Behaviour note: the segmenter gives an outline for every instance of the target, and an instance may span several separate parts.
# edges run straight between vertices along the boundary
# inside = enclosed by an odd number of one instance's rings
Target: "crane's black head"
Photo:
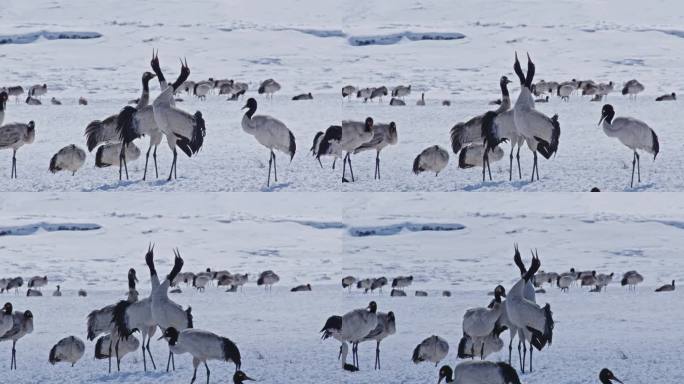
[[[506,293],[505,289],[502,285],[498,285],[495,289],[494,291],[495,299],[497,302],[501,302],[501,297],[506,297]]]
[[[33,319],[33,315],[31,311],[29,310],[28,310],[24,312],[24,318],[27,320]]]
[[[368,309],[370,313],[376,313],[377,311],[377,305],[375,301],[371,301],[368,306],[367,309]]]
[[[142,80],[145,84],[156,77],[156,75],[150,72],[147,71],[143,73],[142,78]]]
[[[2,111],[5,109],[7,100],[8,100],[8,94],[6,91],[2,91],[1,93],[0,91],[0,111]]]
[[[3,309],[3,313],[8,314],[6,315],[11,315],[13,310],[13,307],[11,303],[8,302],[4,304]]]
[[[168,341],[169,345],[175,345],[178,339],[179,333],[174,327],[171,327],[167,328],[159,339],[165,339]]]
[[[390,322],[394,322],[395,320],[395,315],[393,311],[389,311],[391,312],[388,312],[387,317]]]
[[[594,269],[592,272],[592,276],[596,277],[596,272]]]
[[[244,373],[243,371],[239,370],[238,369],[233,376],[233,380],[234,384],[240,384],[244,382],[245,381],[255,381],[257,380],[251,378]]]
[[[136,282],[138,282],[136,271],[134,268],[130,268],[128,272],[128,276],[130,280],[131,279]]]
[[[605,368],[603,368],[600,372],[599,377],[600,381],[605,384],[609,384],[615,381],[622,384],[622,381],[615,377],[613,373],[609,369]]]
[[[246,103],[242,108],[243,109],[248,109],[247,115],[251,118],[251,117],[256,110],[257,108],[257,101],[253,98],[249,98]]]
[[[449,366],[445,365],[441,367],[439,371],[439,375],[438,384],[442,382],[443,379],[446,379],[447,382],[451,382],[453,376],[453,372],[451,368]]]
[[[613,106],[609,104],[607,104],[603,106],[602,111],[601,118],[598,124],[599,126],[604,120],[606,121],[610,124],[615,114],[615,112]]]
[[[373,119],[371,117],[367,117],[365,121],[365,131],[369,132],[372,131],[372,130],[374,123]]]
[[[503,86],[511,83],[513,82],[506,77],[508,76],[502,76],[500,80],[500,84]]]

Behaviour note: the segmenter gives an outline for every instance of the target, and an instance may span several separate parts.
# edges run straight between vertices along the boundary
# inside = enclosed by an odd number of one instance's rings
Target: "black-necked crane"
[[[406,86],[402,85],[399,85],[392,90],[392,97],[401,98],[408,96],[411,92],[411,85]]]
[[[372,88],[366,87],[368,88],[359,89],[356,93],[356,97],[359,98],[363,98],[364,100],[364,104],[371,96],[371,95],[375,89],[376,88]]]
[[[421,92],[421,97],[416,103],[417,106],[425,106],[426,104],[424,96],[424,91],[422,94]]]
[[[673,92],[670,94],[665,94],[660,96],[655,99],[655,101],[676,101],[676,94],[677,93]],[[0,125],[2,120],[0,117]]]
[[[459,342],[458,353],[458,358],[467,358],[474,359],[475,356],[479,356],[483,359],[494,353],[498,352],[503,348],[504,342],[500,339],[497,331],[477,341],[467,335],[464,335]]]
[[[181,331],[189,328],[193,328],[193,317],[189,306],[186,311],[183,308],[168,297],[168,291],[171,283],[182,269],[184,262],[177,248],[174,252],[174,264],[172,270],[166,277],[164,281],[160,283],[158,287],[154,288],[151,294],[151,311],[154,322],[159,326],[161,330],[165,330],[171,327]],[[156,270],[154,266],[154,262],[153,249],[146,254],[146,262],[150,271],[150,276],[156,276]],[[167,362],[167,373],[169,370],[169,362],[173,365],[175,371],[175,362],[173,356],[173,351],[170,350]]]
[[[356,87],[355,87],[351,85],[347,85],[342,88],[342,95],[343,99],[346,98],[351,101],[351,98],[357,91]]]
[[[380,103],[382,101],[382,97],[388,95],[388,90],[385,86],[381,86],[373,89],[369,97],[372,102],[377,97]]]
[[[637,170],[638,182],[640,182],[640,157],[637,150],[642,150],[653,155],[655,160],[659,152],[659,141],[658,137],[652,128],[642,121],[631,117],[620,117],[614,118],[615,114],[614,108],[609,104],[603,105],[601,117],[599,123],[602,127],[605,134],[609,137],[615,137],[625,146],[633,151],[632,172],[630,187],[633,187],[634,172],[635,166]]]
[[[373,138],[369,141],[363,144],[354,150],[354,154],[365,151],[375,149],[376,151],[375,168],[374,179],[380,179],[380,152],[386,147],[390,145],[394,145],[398,142],[397,130],[395,122],[391,122],[387,124],[378,123],[373,125]]]
[[[514,70],[520,81],[521,87],[520,93],[513,108],[515,124],[518,134],[524,138],[529,148],[533,153],[533,165],[531,181],[534,181],[535,170],[539,181],[537,153],[539,153],[547,159],[557,152],[561,130],[558,121],[557,114],[551,118],[536,110],[535,111],[534,101],[531,91],[531,87],[535,72],[535,66],[528,54],[528,65],[526,77],[523,73],[516,52],[515,59]]]
[[[104,168],[112,166],[116,166],[121,164],[121,153],[123,147],[126,152],[125,157],[128,161],[135,161],[140,157],[141,153],[140,149],[133,142],[125,146],[119,142],[115,142],[113,143],[107,143],[98,147],[95,157],[95,166],[99,168]]]
[[[20,98],[24,93],[24,88],[21,86],[10,86],[6,88],[6,92],[7,92],[9,96],[14,96],[15,98],[15,103],[19,103],[20,102]]]
[[[430,172],[434,172],[436,177],[448,165],[449,157],[448,151],[435,144],[423,150],[414,160],[412,170],[417,175],[423,172],[429,171]]]
[[[396,319],[394,313],[391,311],[387,313],[379,312],[377,314],[377,326],[365,337],[360,342],[373,340],[376,341],[376,353],[374,369],[380,369],[380,343],[385,338],[396,333]]]
[[[13,307],[11,303],[7,302],[0,311],[0,336],[4,335],[7,332],[12,329],[14,321],[13,314]]]
[[[274,271],[270,270],[267,270],[262,272],[259,276],[257,280],[257,286],[264,286],[266,291],[272,291],[272,286],[277,283],[278,283],[280,279],[278,275]]]
[[[412,284],[414,277],[411,275],[407,276],[399,276],[395,277],[392,281],[392,288],[396,288],[400,289],[408,287]]]
[[[8,98],[8,93],[4,90],[0,92],[0,127],[3,124],[5,115],[6,106]]]
[[[243,131],[253,136],[262,145],[270,151],[267,187],[270,187],[270,181],[271,169],[273,166],[274,176],[274,181],[277,182],[277,171],[275,149],[289,155],[291,162],[295,154],[296,150],[295,137],[285,124],[279,120],[269,115],[254,115],[257,109],[257,102],[254,98],[250,98],[242,109],[248,109],[244,115],[241,123]]]
[[[342,285],[343,289],[347,289],[347,287],[350,293],[352,288],[353,287],[357,280],[355,277],[351,276],[347,276],[342,279]]]
[[[323,166],[319,156],[318,156],[320,145],[322,141],[325,136],[325,133],[319,130],[314,137],[312,146],[310,149],[312,156],[316,158],[320,165],[322,169]],[[333,156],[333,161],[332,168],[334,171],[335,167],[336,161],[338,157],[342,157],[341,151],[338,153],[320,154],[325,155]],[[332,125],[327,128],[333,130],[341,130],[341,126]]]
[[[165,328],[162,336],[168,343],[171,353],[178,354],[189,353],[193,358],[193,376],[190,383],[193,384],[196,378],[197,368],[201,362],[205,365],[207,377],[207,384],[209,384],[210,372],[207,362],[209,360],[217,360],[229,362],[233,362],[236,368],[236,372],[240,370],[241,364],[241,355],[237,346],[234,342],[227,338],[205,330],[195,329],[184,329],[180,331],[173,327]]]
[[[51,159],[49,167],[50,172],[55,173],[64,170],[71,172],[72,176],[82,167],[85,162],[86,156],[86,152],[74,144],[71,144],[60,149]]]
[[[644,278],[641,274],[634,270],[630,270],[632,271],[625,272],[621,281],[621,286],[628,286],[628,289],[632,291],[636,291],[637,285],[643,282]]]
[[[494,289],[494,301],[490,308],[480,307],[468,309],[463,316],[462,326],[463,334],[468,336],[473,340],[470,356],[475,356],[474,350],[477,343],[479,346],[481,360],[484,359],[484,347],[485,339],[496,330],[497,322],[500,317],[504,307],[501,298],[506,296],[504,287],[499,285]],[[459,355],[463,355],[466,352],[459,349]]]
[[[436,335],[432,335],[424,340],[414,348],[412,356],[412,361],[416,364],[426,361],[433,363],[437,366],[447,355],[449,350],[449,345],[446,340]]]
[[[27,310],[28,311],[15,311],[13,314],[13,324],[11,329],[10,329],[0,336],[0,342],[12,340],[12,353],[10,370],[17,370],[16,359],[16,344],[18,340],[33,332],[33,315],[31,311]]]
[[[31,86],[29,90],[29,94],[31,97],[35,97],[39,98],[47,93],[48,89],[47,84],[38,84]]]
[[[47,276],[32,276],[28,281],[27,286],[30,288],[34,288],[39,289],[42,287],[46,286],[48,282],[48,280]]]
[[[12,149],[13,152],[12,159],[11,178],[17,178],[16,163],[16,153],[18,149],[24,145],[33,143],[35,136],[35,123],[31,120],[28,124],[22,123],[11,123],[0,126],[0,150],[5,149]]]
[[[292,99],[293,101],[308,100],[313,100],[313,96],[312,96],[311,92],[308,93],[300,94],[293,97]]]
[[[108,359],[110,360],[113,352],[112,347],[113,345],[117,344],[118,348],[116,352],[120,361],[127,354],[136,351],[140,345],[140,341],[135,336],[131,335],[127,338],[112,341],[112,334],[107,334],[97,339],[94,351],[94,357],[99,360]]]
[[[367,307],[354,310],[347,313],[342,316],[332,316],[328,318],[324,326],[321,330],[323,340],[333,337],[342,343],[340,351],[343,369],[350,371],[358,371],[359,367],[358,362],[358,343],[362,341],[377,325],[378,320],[377,315],[377,305],[375,301],[371,301]],[[352,343],[352,352],[353,364],[346,364],[346,358],[348,351],[348,343]]]
[[[599,381],[603,384],[613,384],[614,381],[623,384],[623,382],[614,375],[613,372],[606,368],[603,368],[599,373]]]
[[[494,122],[498,115],[509,110],[511,105],[509,92],[507,86],[510,82],[506,76],[500,77],[500,87],[502,95],[502,100],[501,104],[496,110],[487,112],[481,115],[476,116],[465,122],[458,123],[451,128],[450,133],[452,148],[454,154],[459,154],[463,147],[472,144],[482,144],[485,148],[482,161],[483,167],[482,174],[484,183],[485,179],[485,173],[489,166],[488,153],[508,138],[500,137]],[[490,169],[489,173],[490,181],[492,178]]]
[[[656,289],[655,292],[670,292],[675,291],[675,280],[672,280],[671,284],[666,284]]]
[[[281,86],[278,82],[271,78],[270,78],[263,81],[258,89],[258,94],[264,94],[272,100],[274,94],[281,89]]]
[[[69,336],[58,341],[52,348],[49,355],[49,362],[53,365],[60,362],[65,362],[70,363],[72,367],[78,362],[85,352],[85,345],[83,341],[77,337],[73,336]]]
[[[506,309],[506,313],[511,324],[515,326],[522,335],[520,339],[525,347],[526,340],[530,340],[530,372],[532,371],[533,347],[542,350],[547,344],[551,345],[552,342],[554,323],[550,306],[548,302],[543,308],[525,297],[525,287],[527,283],[531,281],[541,264],[537,254],[533,254],[532,264],[521,279],[509,290],[507,298],[505,302]],[[524,349],[521,367],[522,372],[524,372],[525,355],[526,351]]]
[[[56,285],[56,289],[53,293],[52,296],[55,297],[61,297],[62,295],[61,289],[60,285]]]
[[[153,146],[154,148],[153,157],[155,168],[155,174],[158,178],[158,172],[156,155],[157,146],[161,143],[163,136],[161,131],[156,123],[153,106],[149,104],[149,80],[157,76],[149,72],[143,73],[143,94],[135,107],[129,106],[124,107],[118,116],[116,130],[121,141],[125,144],[129,144],[139,137],[146,135],[150,137],[149,145],[146,155],[146,159],[143,180],[147,179],[146,178],[149,156]],[[128,178],[126,163],[126,153],[121,151],[121,162],[126,170],[127,180]],[[163,77],[159,80],[161,87],[166,87],[166,82]],[[120,180],[121,178],[121,164],[120,166]],[[159,62],[155,62],[155,67],[158,63]]]
[[[623,87],[622,91],[622,95],[627,95],[631,99],[636,100],[638,94],[644,91],[645,87],[637,79],[633,79],[626,82]]]
[[[196,111],[195,114],[190,114],[176,107],[175,104],[174,93],[187,78],[191,73],[186,61],[181,66],[181,73],[175,82],[164,89],[162,91],[153,102],[153,107],[154,119],[159,129],[165,136],[173,155],[168,181],[176,177],[177,151],[178,147],[189,157],[191,157],[199,152],[203,145],[204,139],[206,132],[205,122],[200,111]],[[159,65],[158,56],[156,54],[150,63],[158,78],[164,78]]]
[[[457,365],[453,370],[447,365],[441,367],[439,374],[438,384],[445,380],[446,383],[465,384],[478,384],[482,383],[493,384],[520,384],[520,380],[516,371],[513,367],[506,363],[502,362],[478,361],[466,361]]]
[[[483,165],[484,153],[486,149],[484,145],[480,144],[473,144],[464,147],[460,150],[458,168],[465,169]],[[502,159],[504,155],[503,149],[499,146],[489,150],[488,160],[491,162],[496,162]]]
[[[317,158],[323,155],[334,155],[340,158],[344,152],[342,182],[349,182],[346,178],[346,165],[349,164],[352,181],[355,181],[351,164],[350,156],[356,149],[372,140],[374,135],[373,130],[374,123],[372,118],[368,117],[364,122],[350,121],[344,120],[340,126],[332,126],[327,129],[319,146]]]
[[[295,287],[291,288],[290,292],[305,292],[312,291],[312,289],[311,284],[303,284]]]

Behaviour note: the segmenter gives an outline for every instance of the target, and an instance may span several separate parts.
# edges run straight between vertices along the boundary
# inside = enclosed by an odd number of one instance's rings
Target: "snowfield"
[[[535,191],[586,191],[594,187],[607,191],[682,191],[683,135],[680,122],[684,117],[678,102],[654,103],[655,96],[679,90],[684,84],[680,71],[684,44],[679,1],[667,0],[652,6],[636,0],[595,2],[573,1],[463,1],[456,5],[445,1],[405,0],[387,2],[345,1],[206,1],[190,6],[184,1],[119,2],[115,1],[5,1],[0,14],[0,67],[4,68],[0,86],[49,84],[42,106],[8,103],[5,121],[36,121],[36,142],[18,150],[18,180],[9,181],[10,151],[0,153],[0,191]],[[178,57],[187,57],[192,73],[189,79],[226,78],[249,82],[251,98],[262,79],[276,78],[283,86],[272,102],[260,97],[258,113],[269,114],[285,122],[297,138],[297,153],[290,164],[284,155],[278,154],[279,182],[266,189],[268,152],[240,128],[243,101],[227,102],[224,97],[210,96],[205,103],[183,94],[181,107],[190,112],[201,110],[208,128],[204,147],[196,158],[178,160],[178,181],[165,182],[170,165],[170,151],[163,142],[158,151],[160,179],[141,182],[144,157],[130,162],[131,180],[119,182],[116,169],[94,169],[94,154],[89,154],[85,165],[75,177],[47,172],[50,157],[62,146],[73,143],[85,147],[83,133],[88,122],[114,114],[139,94],[141,72],[148,71],[152,49],[159,49],[162,68],[170,80],[179,73]],[[508,156],[493,165],[494,181],[482,183],[479,169],[460,170],[454,153],[447,169],[437,178],[410,172],[414,157],[429,145],[450,148],[449,129],[455,124],[493,108],[487,102],[499,98],[498,79],[502,75],[512,76],[513,52],[529,52],[537,65],[536,80],[592,79],[598,82],[615,81],[617,90],[606,101],[614,105],[618,116],[634,116],[650,124],[660,138],[660,153],[654,163],[648,155],[642,156],[642,183],[628,189],[632,154],[615,139],[608,138],[597,125],[602,104],[575,95],[568,104],[552,97],[550,102],[537,107],[548,115],[558,114],[562,132],[557,157],[540,161],[541,182],[529,183],[532,159],[528,149],[521,150],[523,178],[508,182]],[[352,156],[357,183],[341,185],[339,170],[321,169],[307,153],[315,133],[345,119],[362,120],[369,115],[379,122],[396,121],[400,143],[384,150],[381,159],[382,181],[372,181],[374,162],[372,151]],[[359,87],[413,85],[405,107],[391,107],[384,103],[341,102],[340,88],[348,83]],[[618,93],[622,83],[636,77],[647,87],[636,102],[629,102]],[[292,102],[291,96],[312,91],[314,101]],[[426,93],[427,107],[414,106],[422,91]],[[148,145],[145,137],[137,142],[144,154]],[[78,97],[88,98],[89,106],[77,106]],[[63,106],[50,105],[50,97],[61,99]],[[158,94],[158,85],[152,81],[152,96]],[[452,102],[451,108],[440,106],[445,98]],[[511,91],[514,100],[519,90],[514,86]]]
[[[93,383],[187,383],[193,373],[189,356],[176,356],[177,372],[142,372],[139,350],[123,359],[122,372],[108,375],[106,361],[93,360],[94,343],[86,342],[86,355],[72,368],[65,365],[50,366],[47,360],[49,348],[63,336],[75,335],[85,340],[85,317],[89,311],[124,298],[126,270],[136,267],[142,297],[149,293],[149,281],[143,258],[149,242],[155,243],[157,269],[162,276],[171,268],[172,248],[178,247],[185,260],[184,271],[200,271],[208,267],[252,274],[271,268],[282,277],[270,295],[250,281],[242,294],[211,287],[203,294],[181,284],[182,293],[171,297],[182,305],[192,306],[196,327],[211,330],[234,340],[243,354],[243,370],[263,383],[347,383],[370,382],[436,383],[438,369],[428,364],[414,365],[410,359],[414,346],[433,333],[448,339],[451,349],[445,362],[453,366],[464,310],[489,303],[487,293],[500,283],[509,289],[519,275],[512,261],[513,243],[518,241],[525,261],[529,260],[529,248],[538,248],[543,270],[562,272],[572,267],[619,274],[635,268],[646,277],[637,293],[629,292],[614,281],[602,295],[574,287],[567,295],[550,286],[536,300],[550,303],[556,320],[553,345],[535,355],[535,371],[521,376],[522,383],[596,383],[599,369],[607,366],[626,383],[681,381],[684,377],[676,367],[684,350],[680,342],[684,333],[678,325],[681,292],[655,294],[653,288],[682,278],[684,207],[675,194],[647,200],[633,194],[306,194],[263,195],[255,194],[5,194],[0,202],[0,262],[3,276],[49,275],[49,285],[43,289],[45,297],[25,297],[25,292],[0,294],[1,299],[34,313],[35,332],[17,342],[18,371],[8,372],[10,344],[0,343],[7,359],[0,360],[0,368],[9,382]],[[372,371],[374,344],[360,344],[360,373],[343,372],[336,358],[340,346],[333,340],[320,341],[318,333],[328,316],[367,305],[369,300],[376,300],[380,311],[395,311],[398,332],[381,343],[382,371]],[[374,277],[410,274],[415,278],[406,298],[389,298],[387,286],[383,294],[345,293],[338,283],[343,276]],[[228,382],[234,366],[211,361],[212,382]],[[152,348],[159,369],[168,349],[163,341],[153,341]],[[291,293],[288,288],[311,282],[313,292]],[[56,283],[62,286],[64,297],[50,297]],[[429,291],[428,298],[412,296],[416,289]],[[490,360],[507,360],[505,351],[490,356]],[[88,290],[87,298],[75,296],[78,289]],[[441,290],[451,290],[452,298],[441,297]],[[201,369],[197,380],[205,380]],[[78,209],[69,208],[78,200]]]

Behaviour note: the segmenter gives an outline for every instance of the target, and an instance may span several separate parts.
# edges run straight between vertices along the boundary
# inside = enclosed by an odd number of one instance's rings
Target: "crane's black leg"
[[[157,165],[157,156],[156,154],[158,145],[157,147],[155,144],[155,150],[154,148],[153,156],[155,168],[155,173],[157,179],[159,177]]]
[[[108,349],[108,362],[109,364],[108,373],[111,373],[111,365],[112,349],[112,345],[111,338],[110,336],[110,341]]]
[[[537,181],[539,181],[539,170],[536,154],[535,152],[535,169],[537,177]]]
[[[640,157],[638,153],[638,152],[635,151],[635,153],[637,161],[637,170],[638,180],[639,184],[641,182],[640,177]]]
[[[376,154],[376,168],[375,172],[377,179],[380,179],[380,167],[379,150]]]
[[[510,366],[511,362],[512,348],[512,346],[513,338],[510,338],[508,349],[509,351],[509,358],[508,363]]]
[[[146,175],[148,166],[149,156],[151,151],[152,145],[151,143],[150,145],[147,152],[146,153],[146,159],[144,172],[143,181],[146,180]]]
[[[343,167],[342,182],[345,183],[349,181],[345,178],[346,171],[346,168],[348,153],[343,159]]]
[[[169,372],[170,364],[172,356],[172,352],[170,351],[169,350],[168,360],[167,358],[167,363],[166,372]],[[196,371],[196,368],[195,369]]]
[[[355,182],[351,161],[350,155],[348,154],[347,153],[348,165],[349,163],[350,172],[352,180],[352,182]]]
[[[335,170],[335,166],[337,157],[335,157],[332,165],[332,169]]]
[[[204,364],[206,369],[207,375],[207,384],[209,384],[210,375],[210,371],[206,362],[205,360]]]
[[[481,345],[481,352],[480,354],[481,360],[484,360],[484,340]]]
[[[172,161],[170,173],[168,178],[167,181],[171,181],[172,177],[174,176],[174,172],[176,164],[177,156],[177,152],[175,148],[173,150],[173,159]]]
[[[519,173],[519,179],[522,179],[521,171],[520,160],[520,146],[518,146],[516,157]]]
[[[269,158],[269,167],[267,183],[267,187],[271,186],[270,185],[270,177],[272,164],[273,158],[273,154],[271,151]]]
[[[512,173],[513,155],[514,146],[515,145],[511,144],[511,151],[509,157],[509,181],[512,181]]]
[[[483,156],[483,160],[482,177],[482,182],[484,183],[486,179],[485,176],[486,169],[487,165],[487,153],[488,151],[486,147],[485,148]]]
[[[115,347],[116,360],[117,364],[117,372],[121,371],[120,370],[120,363],[119,348],[118,350],[119,344],[119,340],[117,340]]]
[[[376,363],[375,369],[380,369],[380,341],[378,341],[376,347]]]
[[[148,335],[148,339],[146,348],[152,364],[154,370],[156,370],[156,366],[152,355],[151,352],[150,347],[151,335]]]
[[[530,350],[530,354],[529,369],[530,374],[533,370],[532,366],[533,356],[533,351],[534,349],[531,345]]]
[[[272,150],[271,153],[273,158],[274,174],[274,181],[277,182],[277,173],[276,156],[275,154]]]
[[[634,152],[633,159],[632,165],[633,163],[632,174],[631,179],[630,188],[633,188],[633,183],[634,173],[636,162],[636,152]]]
[[[16,371],[16,341],[13,341],[12,348],[11,363],[10,370],[15,369]]]
[[[519,363],[521,368],[521,372],[524,373],[524,368],[521,351],[521,346],[522,340],[519,340],[518,347],[519,359]]]
[[[523,356],[522,360],[523,364],[522,371],[524,374],[524,369],[526,358],[527,346],[525,340],[522,341],[523,347]]]
[[[11,178],[17,178],[16,165],[16,150],[13,151],[12,163]]]
[[[145,339],[143,336],[143,342],[141,350],[142,350],[143,358],[144,372],[147,372],[146,363],[146,352],[145,343]]]
[[[196,374],[198,365],[197,364],[194,368],[193,374],[193,378],[192,376],[190,384],[193,384],[196,379]]]
[[[323,169],[322,163],[320,159],[320,157],[317,158],[317,159],[321,168]]]

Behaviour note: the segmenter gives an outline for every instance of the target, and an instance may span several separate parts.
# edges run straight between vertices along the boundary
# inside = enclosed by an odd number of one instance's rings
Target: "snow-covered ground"
[[[595,383],[599,369],[609,366],[625,383],[681,381],[684,377],[678,369],[684,333],[678,325],[681,293],[655,294],[653,288],[682,276],[684,206],[674,193],[647,200],[632,194],[330,194],[161,194],[10,194],[0,199],[0,261],[3,276],[49,275],[50,283],[40,298],[9,294],[0,295],[1,301],[11,301],[17,309],[31,309],[35,316],[35,332],[18,342],[18,372],[8,372],[10,344],[0,344],[7,354],[0,364],[7,382],[95,383],[186,383],[191,375],[190,357],[177,357],[177,372],[142,372],[139,352],[125,358],[121,373],[106,375],[106,362],[92,359],[94,343],[87,343],[87,354],[74,368],[48,365],[47,356],[52,343],[69,334],[85,338],[85,315],[91,310],[124,297],[126,272],[131,265],[139,271],[141,294],[147,294],[149,285],[143,256],[149,242],[155,243],[159,272],[164,275],[170,266],[172,248],[178,247],[186,261],[184,270],[199,271],[209,267],[253,274],[265,269],[274,269],[282,278],[269,296],[251,281],[243,294],[226,293],[213,287],[200,294],[189,287],[173,298],[183,305],[192,305],[196,325],[232,338],[243,352],[243,370],[263,383],[348,383],[369,382],[435,383],[438,369],[427,364],[415,365],[409,360],[414,346],[428,335],[437,334],[447,339],[452,347],[446,363],[453,365],[464,309],[489,303],[486,293],[499,283],[510,288],[518,273],[512,262],[512,243],[518,242],[527,261],[529,248],[538,248],[543,270],[564,271],[571,267],[618,273],[637,268],[646,278],[638,293],[630,293],[614,282],[604,294],[591,294],[577,287],[564,295],[551,286],[537,301],[551,303],[556,323],[552,347],[535,354],[535,373],[522,375],[522,383]],[[333,341],[320,341],[318,332],[328,316],[366,305],[370,299],[377,300],[380,311],[395,311],[399,331],[382,342],[382,371],[372,371],[374,346],[367,342],[360,347],[361,372],[353,374],[342,371],[336,359],[339,345]],[[414,274],[415,281],[406,298],[345,293],[338,284],[341,277],[349,274],[361,277]],[[212,362],[212,382],[227,382],[233,366]],[[151,346],[158,365],[163,365],[166,345],[156,340]],[[311,282],[313,293],[288,293],[290,286]],[[59,282],[65,295],[56,299],[49,295]],[[411,296],[416,288],[429,291],[427,299]],[[439,296],[444,288],[453,291],[451,299]],[[87,289],[88,298],[76,297],[77,289]],[[507,359],[503,352],[490,357],[495,360]]]
[[[684,119],[678,102],[654,103],[655,96],[681,89],[684,81],[679,74],[683,58],[682,4],[673,0],[649,4],[639,1],[462,1],[457,4],[437,0],[363,1],[204,1],[190,6],[186,1],[4,1],[0,15],[0,51],[1,85],[49,84],[43,107],[9,104],[6,121],[36,121],[37,141],[18,151],[18,180],[0,183],[2,191],[130,191],[442,191],[465,190],[504,191],[585,191],[595,186],[602,190],[623,191],[629,186],[631,153],[616,140],[607,138],[597,126],[601,105],[576,96],[569,104],[554,100],[537,108],[550,115],[559,113],[562,133],[557,157],[540,161],[541,183],[528,183],[532,160],[528,150],[522,150],[523,181],[509,182],[507,160],[494,164],[495,182],[480,183],[479,169],[457,170],[454,155],[448,168],[438,178],[411,173],[412,159],[429,144],[449,147],[449,130],[454,124],[491,109],[487,102],[498,97],[498,77],[512,74],[513,51],[530,52],[537,65],[536,79],[564,81],[574,78],[622,83],[635,77],[647,86],[639,101],[630,103],[616,92],[608,98],[619,116],[633,116],[647,121],[660,136],[661,152],[655,162],[643,155],[642,182],[635,190],[682,191],[683,138],[679,122]],[[178,73],[177,57],[187,57],[192,71],[191,79],[228,78],[249,82],[252,96],[260,81],[272,77],[284,86],[271,103],[260,97],[260,111],[285,121],[297,138],[298,151],[291,164],[279,154],[279,183],[265,189],[268,153],[240,128],[242,102],[230,103],[215,95],[203,103],[186,96],[182,107],[190,111],[201,110],[208,125],[205,146],[195,159],[179,159],[177,182],[140,181],[144,159],[131,164],[133,181],[119,183],[115,170],[94,168],[94,156],[89,156],[85,167],[74,177],[48,174],[49,158],[62,146],[72,143],[84,146],[83,130],[90,121],[114,114],[139,93],[141,72],[148,70],[152,48],[159,49],[162,67],[170,79]],[[339,172],[321,168],[306,154],[315,133],[343,119],[361,119],[372,115],[377,122],[396,121],[400,144],[386,149],[382,156],[382,181],[372,181],[373,154],[368,152],[352,158],[358,183],[341,185]],[[411,84],[413,91],[403,109],[384,105],[340,102],[340,88],[345,85],[367,86]],[[168,174],[170,155],[164,143],[159,150],[161,181]],[[11,154],[4,150],[0,157],[0,177],[8,177]],[[313,92],[314,102],[293,102],[288,99],[301,92]],[[419,108],[414,105],[421,92],[426,92],[428,107]],[[63,106],[48,105],[51,96],[63,100]],[[76,106],[79,96],[88,98],[89,106]],[[450,108],[440,106],[443,98],[453,101]],[[146,151],[145,138],[139,144]]]

